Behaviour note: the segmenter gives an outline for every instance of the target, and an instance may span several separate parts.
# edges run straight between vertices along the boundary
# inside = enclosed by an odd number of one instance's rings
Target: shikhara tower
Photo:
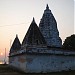
[[[44,13],[40,22],[39,27],[39,28],[47,43],[47,46],[56,47],[61,47],[62,46],[62,42],[60,37],[59,36],[59,32],[57,28],[57,23],[50,9],[49,8],[48,4],[47,3],[46,10],[44,10]]]

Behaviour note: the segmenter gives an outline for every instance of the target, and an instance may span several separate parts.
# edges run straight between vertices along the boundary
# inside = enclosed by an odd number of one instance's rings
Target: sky
[[[31,24],[32,18],[34,17],[37,24],[39,26],[40,19],[41,19],[45,9],[46,9],[46,5],[48,4],[50,9],[52,12],[57,22],[58,30],[59,30],[59,34],[63,42],[66,37],[71,35],[74,34],[74,16],[75,18],[74,11],[74,0],[0,0],[0,55],[2,52],[3,54],[1,55],[0,56],[0,60],[3,60],[4,59],[4,52],[6,47],[7,56],[8,56],[11,45],[13,42],[16,36],[17,33],[21,43],[22,43],[24,37],[28,29],[30,24]]]

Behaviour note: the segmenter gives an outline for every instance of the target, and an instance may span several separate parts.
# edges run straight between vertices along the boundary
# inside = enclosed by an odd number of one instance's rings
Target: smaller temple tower
[[[45,39],[47,43],[47,46],[56,47],[61,47],[62,46],[62,42],[60,37],[59,36],[59,32],[57,28],[57,23],[50,9],[49,8],[48,4],[47,3],[46,10],[44,10],[44,13],[40,22],[39,27],[39,28]]]
[[[33,17],[32,23],[31,23],[29,28],[26,34],[26,35],[23,40],[22,44],[22,48],[29,46],[34,47],[32,46],[37,46],[46,45],[46,41],[45,40],[38,27],[36,23],[34,18]]]
[[[21,44],[19,40],[18,35],[16,35],[16,38],[15,38],[10,50],[10,53],[12,53],[18,50],[20,50],[21,46]]]

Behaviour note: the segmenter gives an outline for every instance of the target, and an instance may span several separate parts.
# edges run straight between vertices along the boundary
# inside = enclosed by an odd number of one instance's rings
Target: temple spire
[[[21,44],[19,40],[18,35],[16,33],[16,38],[15,38],[13,43],[10,49],[10,52],[13,52],[20,49],[21,48]]]
[[[47,3],[46,10],[49,10],[49,7]]]
[[[33,23],[35,23],[35,20],[33,16],[32,24]]]
[[[16,34],[16,37],[18,37],[18,34]]]
[[[49,8],[49,7],[47,3],[46,8],[44,11],[44,15],[45,14],[49,13],[50,15],[51,11]]]
[[[26,34],[26,35],[23,40],[22,44],[23,48],[25,44],[26,46],[29,45],[46,45],[46,41],[45,40],[38,27],[35,21],[34,16],[32,22],[33,23],[31,23],[29,28]]]
[[[62,45],[62,41],[60,37],[59,36],[59,32],[57,27],[57,23],[54,16],[53,15],[50,9],[49,8],[48,4],[47,3],[46,9],[44,11],[43,16],[40,22],[39,27],[39,28],[47,43],[47,46],[56,47],[61,47]]]

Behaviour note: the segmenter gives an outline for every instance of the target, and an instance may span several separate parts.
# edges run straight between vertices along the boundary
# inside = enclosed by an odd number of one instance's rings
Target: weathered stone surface
[[[48,46],[57,47],[61,47],[62,46],[62,42],[60,36],[59,38],[59,33],[57,27],[57,23],[51,11],[48,6],[47,4],[46,10],[45,10],[42,18],[39,25],[39,28],[44,37],[46,41]]]
[[[38,55],[34,54],[24,54],[22,55],[18,55],[14,57],[10,57],[10,61],[11,59],[10,65],[11,65],[18,68],[27,73],[41,73],[56,72],[61,71],[66,70],[64,71],[71,70],[75,70],[75,63],[74,65],[75,61],[75,56],[71,56],[57,55],[47,55],[41,54],[43,55],[39,54],[41,55],[36,54]]]

